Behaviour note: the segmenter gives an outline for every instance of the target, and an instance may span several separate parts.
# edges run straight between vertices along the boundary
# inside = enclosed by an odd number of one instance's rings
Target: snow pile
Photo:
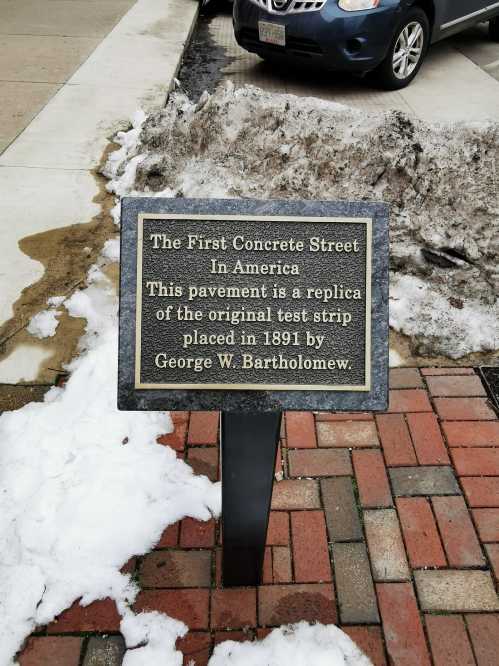
[[[432,343],[438,344],[436,328],[441,327],[444,332],[454,331],[456,337],[453,341],[453,346],[448,347],[448,357],[459,358],[464,350],[486,350],[491,348],[495,336],[496,347],[499,347],[497,305],[493,307],[485,304],[477,296],[460,301],[458,307],[451,307],[448,300],[437,289],[429,289],[427,284],[420,278],[409,275],[393,274],[390,287],[390,325],[408,336],[418,336],[421,330],[426,330],[424,349],[430,352],[433,347]]]
[[[383,200],[391,204],[391,260],[393,295],[391,326],[412,336],[413,353],[442,354],[456,358],[472,352],[495,350],[499,336],[499,212],[496,165],[499,154],[499,124],[434,126],[397,112],[368,113],[321,100],[269,93],[250,87],[235,90],[230,84],[192,104],[184,95],[173,95],[166,108],[135,120],[133,130],[118,137],[122,148],[111,156],[104,173],[111,179],[108,189],[118,195],[279,198]],[[420,292],[416,301],[411,300],[415,292]]]
[[[112,262],[118,262],[120,257],[120,242],[119,238],[113,238],[106,241],[103,247],[101,254],[102,257]]]
[[[54,336],[59,323],[57,317],[61,314],[52,308],[38,313],[31,318],[27,328],[27,331],[34,336],[41,339]]]
[[[334,625],[310,625],[305,622],[274,629],[263,641],[239,643],[231,640],[217,645],[208,666],[309,666],[372,666],[371,662],[359,649],[348,636]]]
[[[138,665],[140,653],[148,650],[153,657],[148,661],[145,654],[140,664],[181,663],[181,655],[173,656],[175,638],[187,629],[179,622],[152,614],[134,615],[128,608],[138,591],[130,576],[120,573],[120,569],[131,556],[149,551],[159,539],[165,527],[185,516],[206,520],[220,511],[220,487],[201,476],[195,476],[189,466],[178,460],[173,449],[156,444],[157,436],[172,430],[167,413],[119,412],[116,407],[117,365],[117,301],[113,287],[96,266],[91,272],[88,287],[67,299],[64,304],[71,316],[87,318],[86,333],[80,343],[81,355],[69,365],[70,377],[64,388],[51,388],[44,403],[32,403],[14,412],[5,412],[0,418],[0,666],[10,665],[26,636],[37,626],[46,624],[80,597],[83,605],[105,597],[114,599],[125,618],[122,629],[128,646],[144,645],[127,656],[126,666]]]
[[[163,664],[170,666],[182,666],[184,656],[174,647],[178,637],[183,637],[187,632],[187,627],[181,622],[168,617],[158,612],[149,612],[136,615],[128,609],[125,608],[120,628],[125,640],[128,649],[125,655],[122,666],[156,666]]]
[[[146,114],[142,110],[138,110],[135,114],[131,121],[132,129],[126,132],[122,131],[118,132],[114,138],[114,142],[122,147],[117,150],[112,152],[107,161],[105,169],[110,173],[116,173],[119,169],[120,173],[120,180],[114,184],[113,191],[118,197],[124,196],[132,190],[135,180],[137,167],[145,156],[138,154],[134,154],[138,145],[143,125],[147,118]],[[115,224],[119,225],[120,208],[118,204],[111,211]]]

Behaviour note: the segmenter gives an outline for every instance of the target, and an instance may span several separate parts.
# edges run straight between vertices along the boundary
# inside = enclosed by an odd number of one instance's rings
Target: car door
[[[481,11],[486,9],[492,2],[492,0],[444,0],[444,6],[442,14],[442,22],[441,29],[449,28],[464,23],[468,19],[473,19],[475,14],[478,18]]]

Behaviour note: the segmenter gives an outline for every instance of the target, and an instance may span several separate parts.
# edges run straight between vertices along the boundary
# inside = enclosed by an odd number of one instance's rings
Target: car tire
[[[499,17],[495,17],[489,21],[489,34],[491,39],[495,41],[499,41]]]
[[[388,90],[397,90],[406,87],[416,76],[422,64],[428,48],[430,32],[429,20],[426,14],[420,7],[414,7],[405,13],[404,17],[398,26],[385,59],[374,72],[376,79],[381,87]],[[414,39],[415,46],[410,47],[404,44],[408,40]]]
[[[200,14],[208,16],[212,16],[219,13],[224,13],[230,5],[226,0],[199,0],[199,10]]]

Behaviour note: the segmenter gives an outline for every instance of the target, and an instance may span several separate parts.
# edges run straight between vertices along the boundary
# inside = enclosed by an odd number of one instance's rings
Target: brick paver
[[[404,415],[400,414],[381,414],[376,416],[376,420],[380,434],[383,451],[388,466],[395,466],[412,465],[417,464],[416,457]]]
[[[268,545],[279,546],[277,545],[285,546],[289,544],[290,538],[289,515],[287,512],[281,511],[271,511],[270,514],[266,540]]]
[[[210,447],[196,448],[192,448],[188,450],[187,462],[193,469],[196,474],[205,475],[212,481],[216,481],[219,477],[218,460],[218,448],[211,446]]]
[[[291,552],[290,548],[281,546],[276,546],[272,548],[272,582],[277,584],[282,583],[289,583],[293,582],[292,563]]]
[[[379,442],[374,423],[366,421],[353,421],[349,422],[316,422],[317,429],[318,443],[319,447],[358,448],[379,446]]]
[[[316,448],[317,444],[314,418],[312,413],[306,412],[288,412],[285,420],[286,428],[286,437],[288,448]]]
[[[330,541],[352,541],[362,539],[363,535],[359,512],[355,496],[353,483],[351,477],[339,477],[321,480],[321,490],[328,532]]]
[[[463,497],[454,496],[450,497],[432,497],[433,508],[450,567],[484,566],[485,562],[483,555],[475,530]]]
[[[472,422],[452,421],[442,423],[442,428],[450,447],[499,447],[499,421],[476,421]]]
[[[211,581],[211,552],[207,550],[202,551],[162,550],[157,550],[144,557],[140,570],[140,583],[143,588],[173,588],[210,587]]]
[[[316,509],[320,508],[320,501],[318,487],[318,482],[313,480],[284,480],[274,485],[272,500],[272,509],[277,510],[310,509]]]
[[[475,662],[472,649],[464,621],[463,617],[459,615],[426,615],[425,622],[434,662],[434,666],[449,666],[452,664],[458,664],[461,666],[475,666]]]
[[[98,632],[109,632],[118,631],[121,619],[117,611],[115,603],[109,599],[98,601],[92,603],[87,606],[81,606],[77,601],[67,610],[57,617],[55,621],[48,625],[47,630],[48,633]]]
[[[198,521],[191,518],[185,518],[181,523],[179,545],[184,548],[208,548],[215,545],[215,530],[216,526],[214,520],[204,521]]]
[[[466,620],[477,662],[477,666],[496,666],[499,652],[499,614],[490,614],[488,615],[467,615]]]
[[[95,636],[90,638],[86,648],[85,657],[82,666],[121,666],[125,650],[125,643],[121,636]]]
[[[382,453],[378,450],[357,450],[353,452],[353,460],[361,505],[365,508],[369,508],[388,507],[393,505],[391,493],[386,470]]]
[[[431,666],[431,663],[420,615],[411,583],[381,583],[376,586],[387,649],[391,663],[401,666]]]
[[[461,482],[463,486],[464,492],[471,507],[499,507],[499,477],[489,477],[485,478],[473,477],[462,477]]]
[[[331,580],[331,570],[326,532],[326,527],[323,511],[291,512],[291,528],[295,581],[300,583],[315,582],[325,582]]]
[[[83,639],[79,637],[51,637],[31,637],[28,641],[19,660],[19,666],[79,666]]]
[[[176,648],[184,654],[183,666],[191,666],[192,662],[196,666],[207,666],[211,651],[212,639],[210,633],[205,631],[203,632],[200,631],[194,632],[189,631],[183,638],[177,640]]]
[[[492,542],[496,541],[499,542],[499,509],[489,508],[482,509],[475,509],[471,512],[480,538],[482,542]]]
[[[438,416],[443,420],[455,420],[460,421],[465,420],[469,421],[494,420],[496,416],[489,403],[486,398],[435,398],[434,403]]]
[[[411,565],[414,569],[424,567],[442,567],[446,565],[446,560],[437,527],[429,501],[424,498],[414,497],[412,498],[398,498],[396,503],[409,558]]]
[[[223,589],[213,590],[211,601],[211,627],[219,629],[234,628],[242,628],[246,626],[256,626],[256,590],[247,588],[229,588]]]
[[[173,423],[174,431],[171,433],[160,436],[157,441],[163,445],[167,445],[174,449],[178,451],[184,451],[186,441],[188,425],[186,421],[182,422]]]
[[[424,386],[420,371],[416,368],[391,368],[389,374],[389,384],[392,389],[424,388]]]
[[[466,376],[440,376],[428,377],[426,381],[427,383],[430,395],[435,396],[457,397],[482,396],[486,396],[486,392],[478,376],[474,375]]]
[[[333,546],[333,558],[335,573],[335,579],[339,605],[341,621],[346,624],[359,623],[374,623],[379,622],[379,617],[374,586],[371,574],[366,546],[361,543],[338,543]]]
[[[472,570],[448,570],[419,570],[414,572],[414,576],[419,599],[422,610],[431,611],[447,611],[452,612],[475,611],[488,611],[499,610],[499,602],[490,571]]]
[[[376,626],[344,626],[343,629],[357,645],[370,659],[374,666],[386,666],[387,664],[383,642],[383,638],[381,628]]]
[[[193,412],[190,417],[188,432],[188,445],[213,445],[217,444],[219,417],[219,412],[204,412]]]
[[[427,412],[431,412],[432,410],[428,395],[425,390],[419,389],[396,390],[398,389],[390,391],[388,411],[394,413]]]
[[[451,467],[442,466],[438,467],[423,466],[421,467],[414,467],[394,468],[389,470],[393,491],[396,496],[456,495],[461,493],[454,473]]]
[[[206,666],[215,645],[226,639],[240,641],[264,637],[274,626],[299,621],[338,623],[370,658],[375,666],[497,666],[499,645],[499,421],[473,368],[402,368],[390,370],[390,410],[384,414],[352,414],[289,412],[284,415],[264,561],[261,587],[224,589],[221,584],[221,525],[214,520],[204,522],[187,518],[165,529],[152,553],[134,557],[121,568],[124,574],[132,575],[141,589],[134,605],[135,610],[157,610],[187,623],[190,632],[176,643],[185,665]],[[28,640],[18,659],[20,666],[121,666],[124,647],[117,608],[109,598],[82,607],[77,603]],[[172,412],[175,431],[159,438],[159,446],[170,446],[197,472],[217,481],[219,474],[219,414],[214,412]]]
[[[364,521],[373,574],[376,581],[403,581],[410,579],[410,572],[396,510],[391,509],[364,511]]]
[[[156,544],[156,548],[164,548],[176,546],[178,543],[180,527],[180,523],[176,523],[171,525],[165,529],[158,543]]]
[[[291,477],[312,477],[343,476],[352,474],[352,467],[350,457],[348,450],[338,449],[318,449],[314,450],[293,450],[289,451],[289,473]]]
[[[499,448],[455,448],[450,451],[456,471],[459,476],[499,476]]]
[[[332,584],[295,584],[291,585],[277,585],[261,586],[258,591],[258,611],[260,624],[264,626],[277,626],[302,620],[313,622],[320,622],[324,624],[336,623],[337,619],[334,591]]]
[[[209,590],[205,589],[176,589],[166,590],[145,590],[139,594],[134,605],[135,611],[157,611],[165,613],[174,618],[183,621],[193,630],[200,629],[206,629],[209,624]]]
[[[499,543],[491,543],[489,544],[485,544],[485,550],[495,579],[497,584],[499,581]]]
[[[421,465],[442,465],[449,464],[449,458],[436,415],[432,413],[415,414],[407,414],[407,422],[417,458],[417,462]]]

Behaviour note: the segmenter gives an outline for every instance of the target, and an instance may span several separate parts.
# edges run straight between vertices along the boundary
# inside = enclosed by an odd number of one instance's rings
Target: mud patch
[[[106,240],[116,235],[116,228],[109,213],[115,199],[105,190],[106,181],[98,172],[94,174],[99,190],[93,201],[101,206],[101,212],[89,222],[55,229],[26,237],[19,242],[20,251],[44,265],[44,274],[38,282],[25,288],[13,306],[14,315],[0,327],[0,363],[11,355],[19,345],[51,351],[40,364],[32,369],[32,375],[21,380],[25,382],[36,382],[53,384],[58,376],[64,372],[64,366],[75,355],[78,341],[84,331],[85,320],[70,317],[64,308],[60,308],[59,324],[55,336],[41,340],[30,335],[25,329],[31,317],[47,307],[47,298],[54,296],[68,296],[77,289],[84,286],[88,270],[96,261]],[[117,266],[105,270],[113,283],[117,284]],[[117,146],[111,144],[103,156],[102,164]]]

